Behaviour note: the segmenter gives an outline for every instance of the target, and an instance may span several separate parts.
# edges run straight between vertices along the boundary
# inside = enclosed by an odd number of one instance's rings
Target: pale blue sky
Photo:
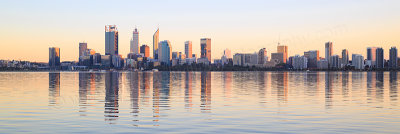
[[[171,40],[173,51],[184,51],[184,41],[189,40],[193,41],[193,52],[199,55],[199,40],[203,37],[208,37],[212,39],[212,58],[219,58],[224,48],[230,48],[233,53],[240,52],[252,53],[263,47],[267,48],[268,54],[276,51],[276,44],[280,38],[280,43],[289,46],[289,55],[300,54],[309,50],[320,50],[320,56],[324,57],[324,41],[334,41],[334,54],[340,54],[341,49],[348,48],[350,53],[356,53],[365,54],[365,48],[369,46],[384,46],[386,56],[391,45],[399,47],[400,41],[400,7],[400,0],[337,0],[333,1],[325,0],[285,0],[277,1],[259,0],[240,1],[228,0],[190,1],[178,0],[142,1],[101,1],[97,0],[77,1],[32,1],[0,0],[0,7],[0,41],[1,39],[0,59],[16,59],[38,61],[48,61],[48,47],[57,46],[61,48],[61,60],[78,60],[78,42],[87,41],[89,47],[104,55],[104,26],[108,24],[116,24],[120,33],[120,53],[125,57],[129,50],[129,43],[132,31],[136,25],[140,33],[140,44],[147,44],[152,48],[152,36],[158,25],[160,29],[160,40]]]

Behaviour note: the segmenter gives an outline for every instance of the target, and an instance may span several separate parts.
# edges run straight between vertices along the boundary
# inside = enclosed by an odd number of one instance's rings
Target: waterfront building
[[[118,30],[116,26],[117,25],[106,25],[105,28],[105,55],[118,55]]]
[[[166,65],[170,65],[170,61],[172,58],[172,47],[170,41],[166,40],[162,41],[158,43],[159,44],[158,51],[158,59],[162,64]]]
[[[342,68],[349,64],[349,57],[348,50],[347,49],[343,49],[342,51],[342,55],[340,56],[342,56],[341,65],[340,67]]]
[[[281,63],[286,63],[288,56],[288,46],[284,45],[280,45],[279,42],[277,48],[277,53],[282,53],[282,58]]]
[[[390,52],[389,57],[389,68],[396,68],[398,67],[397,60],[398,62],[398,57],[397,48],[395,47],[391,47],[389,51],[390,51],[389,54]]]
[[[251,66],[259,64],[257,62],[257,57],[258,57],[257,53],[250,54],[248,53],[238,53],[233,56],[233,65],[244,66]]]
[[[336,69],[340,68],[340,59],[338,55],[333,55],[329,57],[331,58],[327,61],[330,61],[328,62],[330,70],[331,69]]]
[[[307,62],[307,67],[309,68],[316,69],[317,67],[318,62],[320,59],[319,54],[319,50],[312,50],[304,52],[304,56],[306,57],[308,61]]]
[[[320,69],[328,69],[329,67],[328,60],[326,59],[322,59],[318,61],[317,64],[317,68]]]
[[[325,58],[328,62],[328,66],[330,63],[330,56],[332,56],[333,52],[333,43],[331,42],[326,42],[325,45]]]
[[[202,38],[200,41],[201,54],[201,58],[207,58],[209,62],[210,60],[211,62],[211,39],[209,38]]]
[[[79,45],[79,57],[84,56],[86,52],[87,48],[87,43],[83,42],[80,42]]]
[[[376,67],[376,47],[368,47],[367,50],[367,62],[371,64],[368,65],[371,67]]]
[[[364,57],[362,55],[358,54],[352,54],[352,64],[355,68],[356,69],[360,70],[364,69]]]
[[[306,57],[305,56],[301,56],[297,55],[293,57],[293,62],[292,60],[293,64],[292,62],[293,69],[298,69],[302,70],[303,69],[307,69],[307,63],[308,61]]]
[[[158,57],[158,51],[159,53],[158,49],[159,45],[158,46],[159,40],[159,29],[157,29],[153,36],[153,57],[154,59],[158,59],[159,55]]]
[[[185,41],[185,52],[186,58],[192,58],[192,42],[190,41]]]
[[[48,64],[50,68],[55,69],[59,69],[60,65],[61,65],[60,62],[60,48],[56,47],[50,47],[49,50],[49,60]]]
[[[136,54],[140,53],[139,52],[139,33],[136,27],[135,30],[134,29],[132,38],[130,42],[130,52]]]
[[[385,67],[384,65],[385,63],[384,56],[384,52],[383,48],[377,48],[376,51],[376,68],[380,68],[381,69]]]
[[[140,47],[140,53],[144,55],[144,57],[149,57],[150,55],[150,50],[148,45],[144,44]]]
[[[284,60],[284,53],[271,53],[271,60],[276,60],[278,64],[281,63],[285,63]]]
[[[266,64],[264,63],[269,60],[268,59],[266,48],[263,48],[259,50],[258,55],[258,64]]]

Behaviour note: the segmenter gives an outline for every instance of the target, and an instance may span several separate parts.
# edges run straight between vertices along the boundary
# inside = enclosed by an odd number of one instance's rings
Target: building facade
[[[282,63],[286,63],[288,56],[288,46],[278,44],[277,49],[277,53],[282,53],[283,59],[282,58]]]
[[[61,64],[60,63],[60,48],[54,47],[50,47],[49,50],[49,61],[48,63],[49,67],[55,69],[55,68],[59,68]]]
[[[157,29],[153,36],[153,57],[154,59],[158,59],[158,50],[159,44],[158,46],[159,40],[159,29]]]
[[[263,48],[259,50],[258,55],[258,64],[265,64],[268,60],[266,48]]]
[[[207,58],[210,62],[211,60],[211,39],[209,38],[202,38],[200,41],[201,54],[201,58]]]
[[[325,59],[327,59],[329,65],[330,64],[330,60],[329,60],[333,53],[333,43],[331,42],[326,42],[325,45]]]
[[[367,50],[367,62],[371,63],[370,64],[369,66],[372,67],[376,67],[376,49],[378,48],[374,47],[368,47]]]
[[[392,47],[390,48],[389,61],[389,68],[397,68],[398,66],[397,62],[398,60],[398,56],[397,49],[396,47]]]
[[[304,52],[304,56],[306,57],[308,61],[307,62],[307,67],[309,68],[316,69],[318,65],[318,61],[320,60],[319,54],[319,50],[309,50],[311,51]]]
[[[116,26],[117,25],[106,25],[105,28],[105,55],[118,55],[118,30]]]
[[[134,31],[133,30],[133,34],[130,44],[130,52],[134,54],[138,54],[139,52],[139,33],[136,27]]]
[[[162,41],[158,43],[159,44],[158,53],[158,60],[165,65],[170,65],[170,61],[172,58],[172,47],[170,41],[166,40]]]
[[[343,49],[342,52],[342,53],[341,67],[344,67],[349,64],[349,57],[348,50],[347,49]]]
[[[381,69],[385,67],[384,65],[385,63],[384,56],[384,52],[383,48],[377,48],[376,51],[376,68],[377,68]]]
[[[83,42],[80,42],[79,45],[79,57],[84,56],[86,52],[87,48],[87,43]]]
[[[144,55],[144,57],[149,57],[150,55],[150,49],[148,45],[144,44],[140,47],[140,53]]]
[[[185,52],[186,58],[192,58],[192,42],[190,41],[185,41]]]

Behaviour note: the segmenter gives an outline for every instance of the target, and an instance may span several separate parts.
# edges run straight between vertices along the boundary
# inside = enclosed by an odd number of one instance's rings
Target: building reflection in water
[[[319,81],[319,72],[306,72],[306,77],[305,84],[306,82],[305,86],[310,88],[306,88],[305,91],[306,89],[306,94],[310,96],[317,96],[319,91],[318,92],[319,88],[318,89]]]
[[[211,111],[211,72],[201,72],[201,103],[200,108],[201,106],[201,112],[206,113],[212,112]]]
[[[376,72],[376,99],[379,101],[383,101],[384,89],[384,72],[378,71],[380,72]]]
[[[162,77],[161,79],[161,73],[163,72],[154,72],[153,75],[153,96],[152,100],[153,104],[153,122],[157,122],[159,121],[160,113],[160,95],[161,81]]]
[[[342,94],[344,98],[348,98],[349,96],[348,97],[349,93],[349,72],[345,71],[347,72],[342,72]]]
[[[285,102],[287,101],[288,93],[288,72],[278,72],[276,73],[272,73],[271,77],[273,80],[273,84],[271,85],[276,86],[273,88],[277,90],[277,92],[278,102]]]
[[[141,74],[141,81],[140,85],[141,83],[140,89],[142,90],[140,90],[142,95],[141,100],[142,101],[147,104],[149,101],[150,92],[149,89],[150,91],[150,86],[152,73],[150,72],[144,72],[142,73]]]
[[[390,97],[390,100],[393,102],[396,102],[398,98],[398,84],[397,80],[398,82],[397,77],[398,77],[397,74],[399,72],[395,71],[391,71],[389,77],[390,85],[389,89],[390,89],[389,93]],[[395,104],[397,103],[393,103]]]
[[[79,72],[79,108],[80,116],[86,116],[85,112],[87,111],[87,108],[89,105],[87,101],[88,101],[88,94],[92,94],[95,87],[95,74],[91,73],[89,73]]]
[[[60,96],[60,73],[58,72],[49,72],[49,105],[52,106],[59,104]]]
[[[184,96],[185,108],[187,109],[191,109],[193,104],[192,103],[192,91],[193,73],[191,72],[185,72],[185,88],[184,86],[185,92],[185,98]]]
[[[329,71],[325,72],[325,108],[330,109],[332,105],[333,89],[332,91],[333,85],[334,73]]]
[[[139,91],[140,81],[140,74],[137,72],[130,72],[132,73],[127,73],[127,75],[126,75],[129,86],[130,98],[132,112],[131,112],[135,118],[133,121],[139,121],[137,117],[139,116],[139,101],[140,95]]]
[[[370,101],[372,97],[373,99],[376,94],[376,72],[367,72],[367,96]]]
[[[109,121],[110,124],[114,124],[114,121],[118,119],[119,107],[119,84],[120,74],[117,72],[109,72],[105,73],[105,112],[104,110],[105,121]]]

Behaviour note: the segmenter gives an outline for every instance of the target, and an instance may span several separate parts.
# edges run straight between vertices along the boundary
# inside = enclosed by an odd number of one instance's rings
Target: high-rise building
[[[186,58],[192,58],[192,42],[190,41],[185,41],[185,52]]]
[[[397,48],[395,47],[391,47],[389,57],[389,68],[396,68],[398,67],[397,60],[398,62],[398,58],[397,55],[398,57]]]
[[[342,52],[342,61],[341,62],[342,66],[341,64],[342,67],[346,66],[349,62],[349,57],[348,50],[347,49],[343,49]]]
[[[284,63],[284,53],[271,53],[271,61],[277,61],[278,65],[280,63]]]
[[[384,52],[383,48],[377,48],[376,51],[376,68],[384,68],[384,62],[385,64],[384,56]]]
[[[293,62],[292,60],[293,64],[292,62],[293,69],[307,69],[307,65],[309,63],[307,63],[308,61],[306,57],[305,56],[301,56],[297,55],[293,57]]]
[[[339,56],[337,55],[332,55],[331,57],[330,55],[329,64],[329,68],[334,69],[338,69],[340,67],[340,63]]]
[[[277,53],[283,53],[283,59],[282,63],[286,63],[288,56],[288,46],[282,45],[281,46],[278,42],[277,51]]]
[[[140,54],[141,52],[144,56],[145,57],[149,57],[150,55],[150,51],[149,53],[150,49],[149,51],[149,46],[148,46],[145,44],[143,44],[140,48]]]
[[[332,42],[326,42],[325,45],[325,60],[326,58],[328,62],[328,66],[330,63],[330,59],[329,61],[330,57],[330,55],[331,57],[333,52],[332,48],[333,50],[333,46]]]
[[[79,57],[84,56],[87,50],[87,43],[83,42],[80,42],[79,45]]]
[[[224,52],[223,56],[224,56],[229,59],[232,59],[233,58],[231,52],[231,50],[227,48],[224,50]]]
[[[117,25],[106,25],[105,28],[105,55],[118,55],[118,30],[116,26]]]
[[[319,54],[319,50],[312,50],[310,51],[304,52],[304,57],[308,58],[307,59],[307,67],[310,68],[316,69],[318,65],[318,61],[320,60]]]
[[[203,38],[200,40],[201,50],[201,58],[207,58],[210,63],[211,61],[211,39],[209,38]]]
[[[263,48],[259,50],[258,55],[258,64],[262,64],[266,63],[268,56],[267,58],[267,53],[266,48]]]
[[[48,63],[49,67],[54,69],[55,68],[59,67],[61,65],[60,62],[60,48],[54,47],[50,47],[49,50],[49,61]]]
[[[374,67],[376,66],[376,49],[378,48],[374,47],[368,47],[367,50],[367,62],[372,64],[369,65],[369,66]]]
[[[158,59],[159,55],[158,57],[158,50],[159,44],[158,46],[159,40],[159,29],[157,29],[153,36],[153,57],[154,59]]]
[[[171,64],[170,63],[170,61],[172,57],[172,47],[170,41],[166,40],[159,42],[158,55],[158,60],[164,64],[167,65]]]
[[[355,68],[356,69],[360,69],[358,70],[364,69],[364,57],[362,55],[358,54],[352,54],[352,64]]]
[[[132,38],[130,42],[130,52],[134,54],[138,54],[139,52],[139,31],[138,33],[137,28],[135,28],[135,31],[134,29]]]

